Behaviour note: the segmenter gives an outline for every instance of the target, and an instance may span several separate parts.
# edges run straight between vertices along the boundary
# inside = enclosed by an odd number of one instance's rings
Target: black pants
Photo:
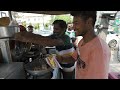
[[[63,78],[64,79],[75,79],[75,69],[71,72],[66,72],[61,69],[60,70],[61,74],[62,72]],[[62,64],[60,65],[64,68],[69,68],[75,65],[73,64],[75,63],[72,63],[68,64]]]

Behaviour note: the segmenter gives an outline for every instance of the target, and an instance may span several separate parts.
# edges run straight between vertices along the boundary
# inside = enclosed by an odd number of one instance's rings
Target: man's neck
[[[96,37],[96,36],[93,30],[88,32],[83,36],[84,43],[86,43],[90,41]]]

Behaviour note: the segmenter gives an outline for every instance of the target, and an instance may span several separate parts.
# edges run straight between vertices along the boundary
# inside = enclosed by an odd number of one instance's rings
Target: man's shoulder
[[[102,44],[107,45],[106,41],[102,39],[102,38],[98,36],[99,42]]]
[[[71,40],[69,36],[65,34],[66,35],[61,36],[61,39],[66,42],[66,41],[70,41]]]
[[[105,40],[101,39],[103,38],[97,37],[96,43],[95,47],[96,45],[96,48],[103,50],[109,50],[109,47]]]

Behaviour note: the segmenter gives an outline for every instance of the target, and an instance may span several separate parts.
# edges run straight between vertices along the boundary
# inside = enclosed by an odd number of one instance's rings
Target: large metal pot
[[[44,64],[39,62],[35,60],[32,62],[30,62],[25,65],[25,70],[30,74],[34,76],[41,76],[53,71],[53,69],[49,66],[46,64],[47,65],[47,69],[43,70],[45,69],[41,70],[34,70],[35,67],[38,67],[42,65],[40,64]]]
[[[1,26],[0,29],[0,38],[5,38],[14,37],[14,34],[20,31],[20,30],[18,26],[7,26],[5,27]]]

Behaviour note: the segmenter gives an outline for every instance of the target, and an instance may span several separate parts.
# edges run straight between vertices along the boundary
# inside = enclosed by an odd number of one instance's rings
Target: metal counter
[[[13,62],[8,64],[6,63],[0,63],[0,79],[26,79],[26,76],[24,68],[23,62]]]

